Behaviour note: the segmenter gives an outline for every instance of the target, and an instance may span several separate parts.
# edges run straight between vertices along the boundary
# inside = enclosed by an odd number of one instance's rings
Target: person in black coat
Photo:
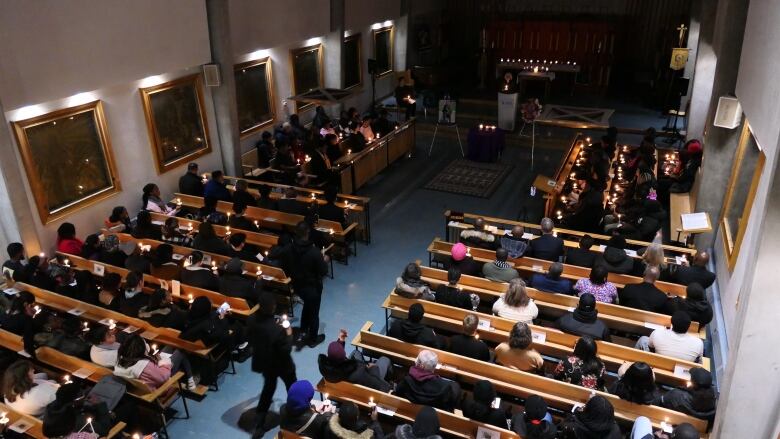
[[[232,196],[232,200],[234,204],[239,203],[245,206],[256,206],[257,199],[252,194],[248,192],[248,184],[246,180],[236,180],[235,187]]]
[[[597,255],[593,266],[602,265],[611,273],[628,274],[633,271],[634,263],[633,258],[628,255],[625,251],[626,245],[626,241],[624,237],[619,235],[613,235],[609,240],[602,254]]]
[[[245,216],[247,205],[241,201],[237,201],[232,204],[232,209],[234,213],[229,219],[227,225],[232,228],[245,231],[258,232],[259,230],[258,226],[256,226],[254,222]]]
[[[346,214],[344,209],[336,205],[337,195],[337,188],[334,186],[329,186],[325,191],[324,197],[326,202],[326,204],[318,206],[318,212],[319,218],[340,223],[344,227],[347,225]]]
[[[538,395],[531,395],[526,400],[523,412],[515,414],[512,420],[512,430],[516,432],[520,437],[530,439],[555,439],[557,432],[557,428],[551,415],[549,414],[546,402]]]
[[[148,297],[142,291],[144,286],[143,273],[132,271],[125,277],[125,290],[120,299],[120,312],[131,317],[137,317],[140,309],[148,304]]]
[[[272,160],[276,157],[276,148],[272,141],[273,136],[271,132],[267,131],[264,131],[261,136],[261,140],[257,142],[255,146],[257,150],[258,160],[258,168],[270,168]]]
[[[193,302],[187,315],[186,320],[180,334],[180,339],[191,341],[201,341],[207,346],[219,345],[223,348],[231,349],[241,341],[241,337],[225,318],[226,312],[212,310],[212,304],[209,298],[205,296],[198,296]]]
[[[100,262],[118,267],[124,267],[127,256],[119,247],[120,244],[118,236],[111,234],[105,236],[101,244],[101,249],[98,258]]]
[[[465,244],[461,243],[456,243],[451,250],[451,256],[445,263],[445,269],[456,268],[459,270],[462,275],[481,276],[483,264],[476,262],[468,253]]]
[[[138,316],[141,319],[148,322],[156,327],[165,327],[180,330],[183,328],[186,320],[187,313],[172,302],[172,295],[170,291],[158,288],[152,294],[147,305],[139,309]]]
[[[579,248],[569,248],[566,253],[565,264],[574,265],[591,268],[594,265],[596,254],[589,250],[594,245],[595,241],[591,236],[586,234],[580,238],[579,244]]]
[[[230,248],[229,257],[256,263],[258,262],[257,254],[257,250],[255,246],[246,244],[246,234],[238,232],[239,233],[232,233],[228,241]]]
[[[491,355],[489,347],[482,341],[477,338],[477,333],[479,318],[474,314],[467,314],[463,320],[463,333],[455,335],[450,338],[449,351],[455,354],[483,361],[490,361]]]
[[[424,309],[422,305],[418,303],[414,303],[409,308],[408,316],[406,320],[402,320],[398,319],[394,320],[387,332],[388,336],[399,339],[408,343],[419,344],[434,348],[441,348],[440,340],[433,330],[421,323],[424,313]]]
[[[312,153],[309,165],[310,172],[317,177],[317,182],[330,182],[333,176],[332,169],[332,164],[327,155],[326,149],[327,145],[323,141],[318,141],[316,148]]]
[[[580,296],[577,308],[572,312],[559,317],[555,325],[564,332],[580,336],[587,335],[592,337],[598,340],[611,341],[609,329],[605,323],[597,318],[598,314],[595,297],[592,294],[586,293]]]
[[[458,286],[458,282],[461,276],[460,272],[457,268],[451,267],[448,271],[448,284],[442,284],[437,287],[436,292],[436,302],[447,305],[469,310],[473,310],[476,308],[473,304],[472,299],[470,294],[462,291]]]
[[[714,419],[717,402],[717,396],[715,391],[712,387],[712,377],[710,372],[700,367],[695,367],[690,369],[690,387],[685,389],[679,388],[673,389],[661,396],[660,405],[667,408],[693,416],[697,418],[711,421]]]
[[[137,239],[143,239],[162,240],[162,232],[160,226],[153,224],[150,212],[142,209],[136,216],[136,225],[132,232],[132,236]]]
[[[276,308],[276,300],[274,295],[268,291],[259,296],[259,310],[248,319],[247,326],[247,335],[252,347],[252,370],[263,375],[264,382],[256,410],[258,418],[257,429],[263,432],[267,430],[264,426],[266,416],[271,404],[276,389],[278,378],[282,379],[288,391],[297,380],[295,364],[291,356],[293,344],[292,328],[287,320],[277,321],[274,315]]]
[[[344,381],[368,387],[383,392],[387,392],[394,386],[385,379],[391,365],[390,360],[386,357],[381,357],[374,363],[368,363],[359,358],[357,351],[348,357],[344,348],[347,335],[346,331],[340,330],[339,339],[330,343],[327,350],[327,354],[319,354],[318,359],[319,370],[325,380],[331,382],[339,382]]]
[[[465,401],[462,408],[463,416],[479,422],[495,426],[503,429],[507,429],[507,419],[504,411],[499,408],[493,406],[496,396],[496,392],[491,382],[487,380],[481,380],[475,383],[471,399]]]
[[[210,253],[216,253],[222,255],[230,255],[230,246],[221,238],[217,236],[212,224],[208,222],[202,222],[198,227],[198,233],[193,242],[193,248]]]
[[[567,228],[588,232],[599,232],[599,227],[604,209],[603,208],[603,191],[586,179],[581,179],[577,181],[583,189],[575,205],[571,214],[565,221]]]
[[[245,299],[250,308],[257,304],[260,289],[256,287],[256,283],[255,279],[243,275],[243,264],[241,260],[234,257],[228,261],[224,268],[224,272],[219,278],[219,292],[227,296],[241,298]]]
[[[405,398],[415,404],[426,405],[452,412],[460,401],[461,391],[460,386],[455,382],[442,378],[435,373],[438,362],[438,356],[433,351],[423,350],[418,353],[414,366],[410,367],[409,372],[397,386],[395,394],[400,397]]]
[[[664,313],[670,315],[679,310],[685,311],[691,318],[691,320],[699,323],[700,327],[707,325],[713,319],[713,311],[711,306],[706,297],[704,288],[696,282],[689,284],[686,288],[686,297],[670,297],[664,308]]]
[[[4,312],[0,315],[0,325],[3,329],[23,337],[23,345],[26,352],[35,357],[36,344],[34,341],[34,336],[38,331],[39,324],[34,320],[38,312],[36,308],[34,295],[27,291],[20,291],[13,300],[9,309]]]
[[[283,197],[277,200],[278,211],[292,214],[305,216],[308,212],[308,206],[305,204],[297,200],[298,193],[294,187],[287,187],[283,193]]]
[[[202,197],[204,193],[204,188],[201,177],[198,173],[199,169],[198,164],[194,162],[188,163],[187,173],[180,177],[179,182],[179,192],[184,194]]]
[[[271,186],[267,185],[262,185],[258,187],[259,197],[257,201],[256,206],[259,208],[274,210],[278,210],[278,205],[277,201],[270,196],[272,190]]]
[[[564,437],[573,437],[577,439],[622,439],[623,437],[620,428],[615,421],[614,408],[608,399],[600,395],[595,395],[589,399],[585,406],[576,410],[571,418],[566,421],[560,426],[560,430],[564,432]]]
[[[330,413],[323,414],[316,411],[311,407],[311,401],[314,395],[314,389],[311,383],[306,380],[301,380],[293,383],[288,389],[287,402],[280,407],[280,420],[279,427],[286,431],[296,432],[299,436],[311,439],[325,439],[330,418]],[[260,437],[256,429],[254,437]]]
[[[219,278],[209,267],[201,265],[204,256],[202,252],[196,250],[191,253],[186,262],[185,266],[180,272],[181,282],[186,285],[213,291],[219,291]]]
[[[529,244],[529,247],[525,255],[530,257],[552,261],[558,261],[560,257],[564,255],[564,243],[562,239],[552,235],[554,226],[553,221],[549,218],[543,218],[540,224],[543,235],[538,238],[532,239]]]
[[[662,313],[669,298],[666,294],[655,286],[656,281],[660,275],[660,269],[656,266],[647,266],[644,275],[643,282],[638,284],[627,284],[619,293],[619,301],[620,305],[657,313]]]
[[[618,396],[622,399],[638,404],[651,405],[657,405],[660,401],[660,393],[656,385],[654,373],[651,367],[647,364],[643,362],[634,362],[626,370],[619,380],[614,382],[609,388],[610,393]]]
[[[709,260],[709,253],[702,251],[698,251],[694,257],[693,262],[690,266],[680,265],[674,265],[670,266],[670,280],[673,282],[688,285],[695,282],[705,288],[709,288],[714,282],[716,278],[715,274],[711,272],[706,268]]]

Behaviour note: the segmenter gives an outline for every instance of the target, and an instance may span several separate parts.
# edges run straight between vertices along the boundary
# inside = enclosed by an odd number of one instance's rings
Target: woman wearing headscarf
[[[395,437],[395,439],[441,439],[440,432],[440,425],[436,410],[429,406],[421,407],[416,416],[413,424],[402,424],[397,427],[393,435],[387,437]]]
[[[428,284],[421,280],[421,268],[415,263],[409,263],[400,277],[396,279],[396,285],[395,292],[403,297],[435,301],[435,294],[430,290]]]
[[[606,372],[604,364],[597,355],[597,346],[592,337],[584,336],[579,339],[575,345],[573,355],[568,356],[565,360],[560,361],[554,372],[555,378],[571,384],[579,385],[589,389],[599,390],[603,390],[604,386],[604,376]]]
[[[356,404],[352,402],[344,402],[340,406],[337,414],[330,417],[325,433],[325,438],[332,439],[364,439],[383,438],[384,434],[378,420],[378,414],[376,410],[372,410],[371,415],[372,422],[370,424],[360,419],[360,413]]]
[[[490,381],[484,380],[480,380],[475,385],[473,391],[473,397],[465,402],[462,409],[463,415],[473,420],[506,429],[507,425],[505,413],[500,408],[492,407],[496,397],[496,392],[494,387]]]
[[[622,366],[618,373],[620,379],[612,384],[609,389],[609,392],[620,397],[622,399],[639,404],[654,405],[658,403],[660,399],[660,394],[655,383],[654,373],[651,367],[647,364],[643,362],[636,362],[627,367]]]
[[[717,396],[715,391],[712,387],[712,377],[710,372],[700,367],[695,367],[690,369],[691,383],[691,387],[684,389],[673,389],[662,396],[660,402],[661,406],[696,417],[701,419],[710,420],[714,418],[717,401]]]
[[[286,403],[281,406],[280,411],[280,428],[287,431],[293,432],[300,436],[316,439],[324,438],[328,426],[330,415],[328,414],[319,413],[311,408],[310,404],[314,394],[314,389],[311,383],[306,380],[299,380],[292,384],[288,390]]]
[[[526,399],[524,412],[516,414],[512,421],[512,429],[521,437],[527,439],[554,439],[557,433],[557,429],[549,412],[546,402],[539,395],[531,395]]]
[[[596,395],[589,399],[585,406],[575,412],[572,419],[563,427],[564,432],[565,430],[573,431],[575,439],[621,439],[622,435],[619,427],[615,421],[614,413],[614,409],[610,402],[604,397],[600,395]]]
[[[596,298],[591,294],[587,293],[581,295],[577,308],[570,313],[565,314],[558,318],[556,322],[556,326],[563,331],[571,334],[583,336],[589,336],[598,340],[611,341],[609,329],[605,323],[597,318],[598,314],[596,307]]]

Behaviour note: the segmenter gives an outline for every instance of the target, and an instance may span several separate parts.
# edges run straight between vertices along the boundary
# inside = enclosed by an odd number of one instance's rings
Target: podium
[[[517,109],[518,93],[504,93],[498,92],[498,127],[503,130],[509,131],[513,131],[515,127],[516,113]]]

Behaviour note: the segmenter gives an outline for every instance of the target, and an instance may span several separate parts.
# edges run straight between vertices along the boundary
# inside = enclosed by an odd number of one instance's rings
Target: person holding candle
[[[255,225],[253,221],[245,216],[248,205],[241,201],[234,201],[232,208],[233,213],[228,220],[228,225],[233,228],[240,230],[255,232],[259,232],[259,228]]]
[[[202,264],[204,256],[202,252],[196,250],[191,253],[185,262],[185,266],[181,272],[181,282],[184,284],[208,290],[215,291],[219,291],[219,278],[209,267]]]
[[[136,226],[132,232],[132,236],[137,239],[145,239],[162,240],[162,234],[161,229],[158,225],[154,224],[150,212],[142,209],[136,216]]]
[[[468,310],[472,311],[476,310],[480,302],[480,297],[473,293],[463,292],[458,285],[461,275],[460,271],[456,267],[451,267],[447,272],[448,284],[441,284],[436,288],[435,295],[435,302]]]
[[[185,322],[179,337],[184,340],[193,341],[201,341],[207,346],[212,346],[219,344],[222,349],[234,350],[236,348],[243,350],[247,344],[244,340],[243,330],[237,323],[226,320],[226,312],[221,310],[213,310],[211,300],[206,296],[199,296],[193,301],[187,314]]]
[[[119,290],[122,280],[120,275],[116,273],[105,273],[102,283],[102,287],[98,293],[97,304],[102,307],[113,311],[119,311],[120,298],[120,292]]]
[[[178,218],[174,217],[168,217],[165,221],[161,229],[162,237],[162,241],[174,245],[188,247],[192,245],[192,237],[189,233],[185,233],[181,231]]]
[[[473,420],[505,429],[507,425],[506,411],[501,409],[501,407],[494,407],[494,403],[496,399],[496,391],[492,383],[487,380],[480,380],[475,383],[472,394],[472,398],[466,400],[463,404],[462,412],[464,416]]]
[[[147,296],[143,292],[144,282],[142,273],[134,271],[132,271],[125,277],[125,290],[120,300],[120,310],[122,313],[131,317],[137,317],[139,309],[148,304]]]
[[[204,187],[204,197],[212,197],[221,201],[232,202],[231,192],[227,189],[222,170],[216,170],[211,172],[211,177]]]
[[[297,190],[293,187],[286,187],[283,192],[283,196],[277,201],[279,211],[297,215],[306,215],[308,210],[305,204],[297,199],[298,195]]]
[[[416,114],[416,105],[415,82],[412,76],[411,70],[407,69],[399,78],[397,86],[394,93],[397,105],[404,110],[406,120],[408,120]]]
[[[174,374],[181,370],[184,374],[187,390],[192,391],[197,390],[197,384],[193,376],[190,364],[186,357],[179,350],[164,349],[163,356],[157,349],[149,347],[140,335],[134,333],[126,338],[119,347],[117,355],[117,363],[114,369],[114,375],[126,378],[140,380],[152,389],[157,389],[167,381]]]
[[[116,335],[116,331],[109,329],[106,325],[98,324],[89,330],[87,337],[92,345],[90,352],[90,360],[99,365],[108,368],[113,369],[116,364],[120,345],[117,341]]]
[[[225,266],[224,272],[219,278],[219,291],[226,296],[242,298],[246,300],[249,306],[252,307],[257,303],[260,292],[262,292],[262,279],[257,279],[242,275],[244,271],[243,262],[238,257],[232,257]]]
[[[306,380],[300,380],[293,383],[288,390],[286,403],[281,406],[280,411],[280,428],[284,430],[294,432],[298,435],[312,439],[322,439],[326,437],[326,433],[331,415],[328,413],[323,414],[314,410],[311,406],[311,401],[314,395],[314,389],[311,383]],[[256,430],[254,437],[261,437]]]
[[[139,309],[138,317],[156,327],[164,327],[179,330],[183,329],[187,314],[186,312],[173,303],[172,294],[169,290],[158,288],[152,294],[149,299],[148,305],[144,306]]]
[[[96,439],[102,435],[106,436],[112,427],[113,421],[109,408],[105,402],[92,403],[85,400],[79,384],[69,383],[61,385],[56,394],[56,399],[47,406],[44,414],[42,430],[44,435],[48,438],[81,439]]]
[[[127,209],[123,206],[117,206],[112,209],[110,216],[104,221],[104,225],[110,232],[117,232],[130,233],[132,229],[131,222]]]
[[[343,227],[347,227],[347,217],[345,209],[336,205],[336,203],[338,196],[338,188],[334,185],[330,185],[325,188],[324,198],[327,204],[319,205],[317,211],[320,219],[332,221],[340,223]]]
[[[357,133],[361,134],[367,143],[369,143],[375,139],[374,132],[371,125],[372,120],[370,115],[367,114],[362,117],[361,125],[357,128]]]
[[[397,426],[393,434],[386,437],[394,437],[397,439],[442,439],[437,411],[433,408],[427,405],[420,408],[414,420],[413,424],[402,424]]]
[[[477,262],[471,257],[465,244],[461,243],[456,243],[451,250],[451,255],[448,261],[445,262],[445,268],[458,268],[462,275],[467,275],[476,276],[481,275],[483,265]]]
[[[199,174],[199,169],[198,164],[194,162],[190,162],[187,167],[187,171],[179,180],[178,186],[179,188],[179,192],[188,195],[199,196],[203,197],[203,183]]]
[[[32,363],[26,360],[18,360],[6,368],[3,378],[3,388],[4,402],[13,410],[29,416],[40,417],[44,414],[46,406],[56,399],[56,393],[59,386],[56,382],[49,380],[45,373],[35,373]]]
[[[363,439],[384,438],[384,433],[378,421],[378,414],[376,410],[371,410],[371,424],[360,419],[360,412],[356,404],[350,401],[341,404],[337,413],[330,417],[324,437],[330,439]]]
[[[712,387],[712,376],[710,372],[703,368],[699,367],[690,368],[690,383],[689,387],[685,389],[677,388],[673,389],[661,396],[660,405],[664,407],[696,417],[700,419],[710,420],[714,419],[717,402],[717,396],[716,392]]]
[[[548,411],[547,405],[543,398],[537,395],[531,395],[526,400],[524,406],[524,411],[515,415],[512,420],[512,430],[516,432],[520,437],[527,439],[555,439],[557,432],[557,428],[553,420],[552,416]]]
[[[222,255],[230,255],[230,247],[224,240],[217,235],[212,224],[209,222],[201,222],[198,227],[198,233],[193,241],[193,248],[204,252],[215,253]]]
[[[35,320],[36,312],[35,296],[31,293],[27,291],[20,291],[14,298],[9,308],[0,315],[0,326],[3,329],[23,337],[24,350],[34,358],[36,345],[34,341],[34,336],[44,324]]]

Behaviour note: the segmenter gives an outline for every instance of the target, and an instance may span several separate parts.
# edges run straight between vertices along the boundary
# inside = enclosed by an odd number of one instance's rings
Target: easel
[[[440,124],[443,126],[454,126],[456,133],[462,156],[465,157],[464,149],[463,149],[460,137],[458,125],[454,123],[452,124]],[[429,150],[429,157],[431,156],[434,145],[436,138],[437,133],[440,123],[437,121],[434,131],[432,141]]]

